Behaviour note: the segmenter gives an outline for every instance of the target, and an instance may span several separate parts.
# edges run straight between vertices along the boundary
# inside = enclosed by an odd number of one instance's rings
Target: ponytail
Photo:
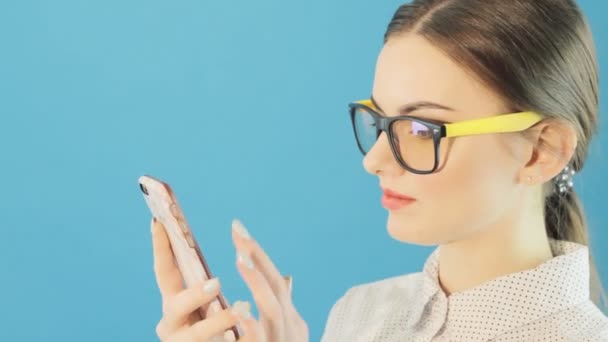
[[[574,242],[588,246],[589,239],[587,225],[582,204],[573,188],[563,194],[553,190],[545,200],[545,224],[548,237],[557,240],[564,240]],[[591,248],[589,245],[590,285],[590,289],[591,299],[601,311],[608,314],[608,297],[602,285],[600,277],[591,252]]]

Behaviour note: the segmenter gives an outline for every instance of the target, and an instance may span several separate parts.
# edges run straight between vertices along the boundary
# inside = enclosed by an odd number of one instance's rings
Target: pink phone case
[[[184,281],[187,287],[200,283],[212,277],[209,267],[198,244],[195,239],[182,211],[170,186],[166,183],[150,176],[145,175],[139,178],[139,184],[145,200],[153,216],[164,226],[171,244],[175,259],[180,270]],[[221,294],[207,307],[202,307],[199,311],[200,319],[207,316],[208,313],[217,312],[228,307],[225,298]],[[239,332],[236,327],[231,330],[235,339],[239,337]]]

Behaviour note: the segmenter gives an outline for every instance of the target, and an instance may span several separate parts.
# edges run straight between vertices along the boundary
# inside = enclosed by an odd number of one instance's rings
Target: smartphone
[[[169,184],[145,174],[138,179],[140,189],[153,217],[163,225],[168,236],[177,266],[181,272],[184,283],[188,287],[198,284],[213,277],[202,251],[193,234],[178,203],[175,195]],[[218,312],[228,307],[226,300],[220,293],[208,306],[199,308],[194,314],[196,318],[200,320],[214,312]],[[235,339],[239,338],[239,332],[237,326],[231,329]]]

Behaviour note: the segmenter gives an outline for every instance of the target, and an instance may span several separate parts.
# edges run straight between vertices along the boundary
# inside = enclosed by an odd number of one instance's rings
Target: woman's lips
[[[416,201],[415,199],[405,195],[396,192],[389,189],[383,189],[383,193],[381,201],[384,207],[389,210],[397,210],[402,208]]]

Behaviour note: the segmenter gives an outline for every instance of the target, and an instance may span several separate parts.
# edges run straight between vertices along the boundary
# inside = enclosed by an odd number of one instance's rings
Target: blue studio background
[[[376,58],[387,22],[402,0],[379,1],[195,1],[119,0],[95,1],[68,0],[46,1],[25,0],[0,2],[0,260],[0,341],[154,341],[154,328],[160,316],[160,301],[153,275],[148,212],[135,181],[146,172],[171,182],[213,268],[230,300],[251,299],[234,266],[234,252],[230,239],[231,218],[240,217],[285,273],[294,275],[295,303],[310,325],[312,341],[319,340],[330,307],[347,288],[355,284],[419,270],[432,248],[398,244],[387,235],[377,180],[363,171],[346,113],[347,102],[369,95]],[[608,87],[602,87],[602,132],[593,146],[588,165],[576,182],[590,216],[592,242],[604,283],[608,285],[608,231],[605,201],[608,162],[601,146],[608,144],[607,116]],[[603,15],[608,11],[607,1],[580,1],[594,29],[604,84],[608,83],[608,26]]]

